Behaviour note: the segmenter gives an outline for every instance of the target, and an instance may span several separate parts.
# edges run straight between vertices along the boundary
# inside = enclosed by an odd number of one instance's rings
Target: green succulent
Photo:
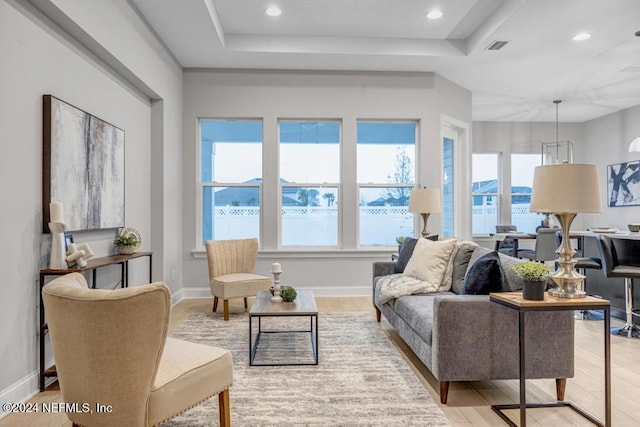
[[[297,294],[296,290],[292,287],[288,287],[283,290],[281,295],[284,302],[292,302],[296,299],[297,295]]]
[[[406,238],[403,236],[399,236],[397,237],[396,238],[396,242],[400,245],[404,242]]]
[[[512,269],[516,274],[519,277],[525,280],[542,281],[549,276],[549,266],[543,263],[532,261],[527,261],[523,263],[513,266]]]
[[[137,246],[139,242],[137,238],[134,234],[126,234],[128,235],[119,234],[114,241],[114,246],[119,248],[120,247],[132,247]]]

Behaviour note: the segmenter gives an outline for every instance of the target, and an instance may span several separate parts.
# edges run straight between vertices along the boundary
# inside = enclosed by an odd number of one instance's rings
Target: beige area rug
[[[230,321],[224,322],[221,315],[193,314],[172,333],[173,337],[231,349],[234,361],[234,383],[230,391],[232,426],[314,426],[324,425],[339,426],[374,425],[397,426],[448,426],[449,422],[394,346],[387,338],[372,314],[365,313],[320,313],[318,317],[319,335],[319,366],[285,366],[281,367],[249,366],[249,338],[248,315],[232,317]],[[313,360],[309,334],[262,334],[255,362],[263,363],[273,359],[279,362],[291,360],[304,361]],[[217,398],[215,397],[166,424],[166,426],[218,426]],[[302,329],[309,326],[309,318],[283,319],[288,323],[283,326],[281,318],[266,318],[262,320],[263,329],[276,329],[296,327],[291,322],[304,321],[296,326]],[[254,334],[258,321],[254,319]]]

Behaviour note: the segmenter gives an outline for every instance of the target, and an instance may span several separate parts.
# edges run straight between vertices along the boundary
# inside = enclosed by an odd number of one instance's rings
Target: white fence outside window
[[[338,206],[327,207],[319,206],[284,206],[281,211],[282,221],[286,221],[287,236],[283,236],[283,241],[298,241],[301,235],[305,237],[305,246],[333,246],[337,240],[337,229],[335,225],[338,215]],[[363,246],[377,245],[396,246],[396,236],[411,236],[413,232],[413,214],[409,213],[406,206],[360,206],[360,229],[362,234],[360,240]],[[213,208],[214,238],[218,240],[238,238],[239,230],[243,237],[255,237],[259,234],[260,211],[259,206],[223,206]],[[331,223],[335,226],[326,226]]]

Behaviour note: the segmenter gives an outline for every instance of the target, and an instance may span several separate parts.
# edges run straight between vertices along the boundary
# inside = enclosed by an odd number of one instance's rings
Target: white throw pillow
[[[438,241],[432,241],[421,237],[416,244],[414,251],[402,275],[418,278],[417,279],[428,282],[439,287],[443,281],[444,275],[455,247],[457,243],[457,239],[453,239]]]

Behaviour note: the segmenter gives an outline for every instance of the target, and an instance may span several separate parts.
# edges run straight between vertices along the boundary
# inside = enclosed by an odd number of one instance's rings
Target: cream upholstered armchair
[[[61,391],[65,403],[77,403],[81,409],[85,403],[91,411],[66,412],[73,425],[100,426],[153,426],[158,425],[218,394],[220,425],[230,426],[229,388],[232,383],[232,360],[230,352],[224,349],[188,342],[167,337],[170,312],[170,294],[165,285],[160,283],[115,290],[101,290],[89,289],[83,276],[78,273],[71,273],[47,283],[42,292]],[[101,412],[97,410],[99,404],[110,409]]]
[[[211,292],[214,297],[213,306],[213,313],[217,310],[218,300],[222,298],[224,306],[224,320],[229,320],[229,312],[228,299],[233,298],[244,297],[244,307],[247,308],[247,297],[254,296],[260,291],[268,289],[272,283],[272,278],[254,274],[258,248],[258,242],[256,238],[251,239],[207,241],[205,242],[208,260],[208,266]]]

